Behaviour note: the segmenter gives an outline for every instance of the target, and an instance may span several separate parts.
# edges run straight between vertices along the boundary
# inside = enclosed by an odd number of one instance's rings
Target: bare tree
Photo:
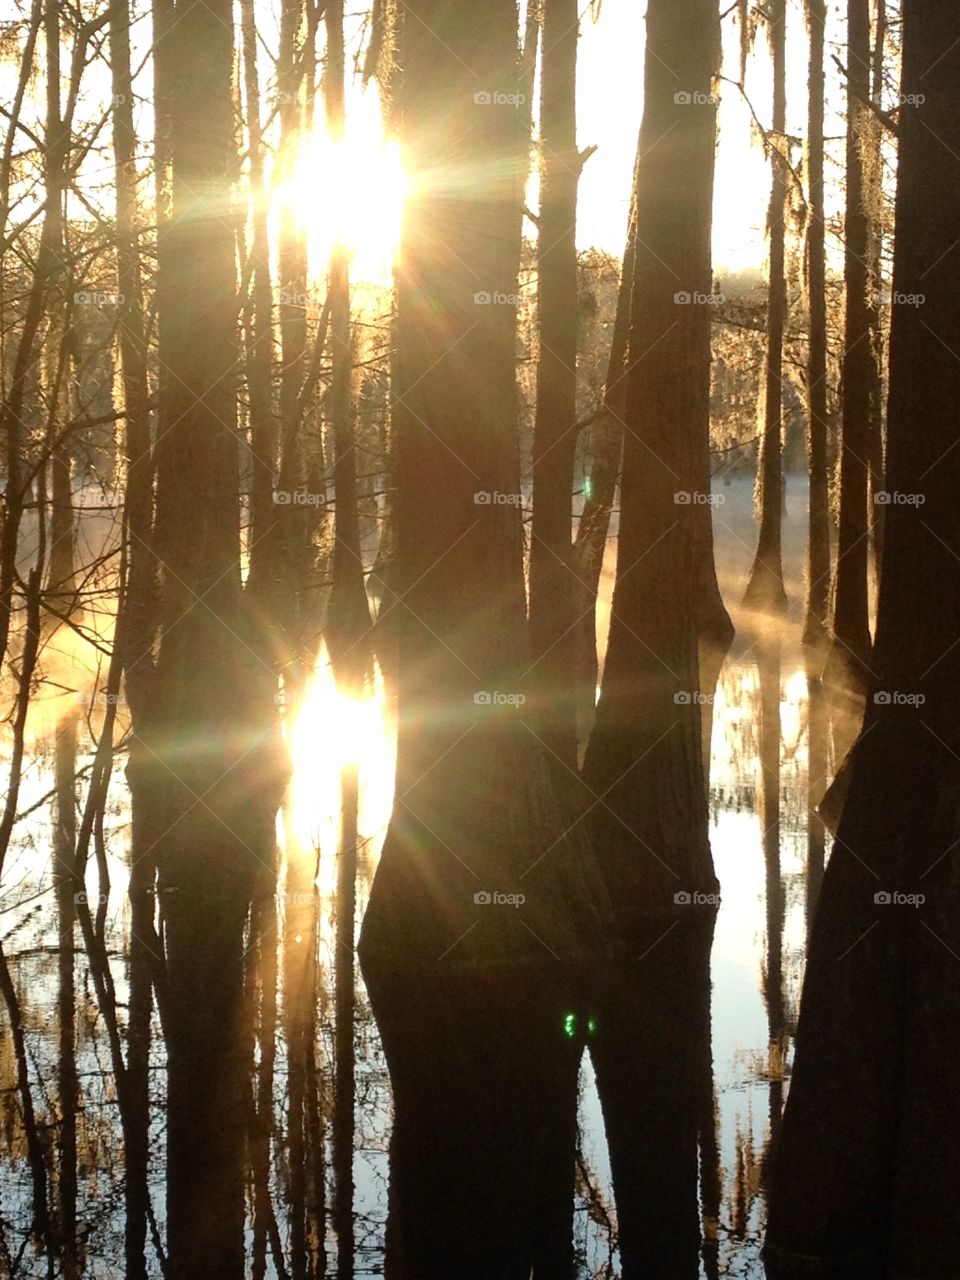
[[[782,551],[783,470],[782,461],[783,352],[787,307],[785,247],[789,141],[786,132],[786,0],[772,0],[766,11],[773,75],[773,114],[769,145],[772,179],[768,216],[769,262],[766,360],[763,393],[763,410],[757,484],[760,519],[758,546],[744,597],[746,604],[755,609],[783,612],[787,603],[783,582]]]
[[[867,293],[869,240],[864,178],[863,121],[870,115],[870,0],[848,0],[846,195],[844,234],[845,320],[842,368],[842,413],[839,473],[839,525],[832,619],[832,645],[825,675],[828,682],[863,693],[869,678],[871,642],[869,623],[868,573],[869,527],[867,515],[873,354]]]
[[[577,47],[579,31],[577,0],[544,0],[540,87],[541,195],[538,228],[538,325],[539,345],[533,454],[533,505],[531,525],[529,607],[532,649],[536,665],[531,671],[539,729],[550,748],[569,766],[576,763],[576,733],[574,668],[577,600],[571,564],[573,467],[577,439],[576,412],[578,332],[576,230],[578,176],[581,162],[577,151],[575,109]]]
[[[960,477],[960,439],[955,408],[960,390],[960,367],[951,352],[960,341],[960,308],[955,280],[955,209],[960,197],[960,166],[943,158],[960,149],[960,10],[909,0],[903,5],[903,64],[900,142],[893,288],[905,294],[924,292],[924,307],[895,307],[891,331],[887,485],[910,500],[889,506],[885,536],[872,679],[862,731],[852,753],[848,795],[823,884],[809,950],[791,1084],[770,1183],[767,1275],[794,1276],[799,1255],[813,1268],[851,1275],[947,1276],[954,1269],[951,1225],[960,1210],[960,1105],[956,1091],[944,1085],[942,1046],[960,1033],[956,954],[960,946],[955,898],[957,875],[957,762],[960,684],[956,639],[960,629],[960,527],[956,497]]]
[[[828,462],[827,353],[827,312],[825,274],[824,169],[824,109],[825,87],[824,60],[826,9],[825,0],[806,0],[806,18],[810,44],[809,63],[807,160],[808,171],[809,203],[806,245],[806,274],[809,321],[809,338],[806,373],[808,422],[807,435],[809,482],[804,641],[814,647],[825,639],[828,614],[831,571]]]

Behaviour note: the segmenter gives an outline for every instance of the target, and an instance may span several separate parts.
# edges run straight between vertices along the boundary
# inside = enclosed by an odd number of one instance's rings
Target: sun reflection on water
[[[318,887],[325,900],[334,894],[342,774],[353,765],[358,769],[359,801],[358,827],[361,865],[371,868],[380,851],[392,805],[396,746],[392,718],[381,670],[377,663],[368,688],[357,698],[338,690],[325,647],[321,652],[301,706],[286,729],[291,756],[292,774],[285,812],[278,816],[278,840],[287,858],[319,855]]]

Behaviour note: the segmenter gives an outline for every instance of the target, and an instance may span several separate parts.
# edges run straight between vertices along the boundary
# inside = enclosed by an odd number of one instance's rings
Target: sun
[[[398,142],[386,139],[379,100],[374,86],[347,94],[345,136],[342,141],[333,140],[322,121],[304,142],[290,178],[277,192],[277,202],[286,203],[306,235],[311,277],[322,277],[334,248],[341,245],[350,253],[352,281],[389,287],[400,238],[401,218],[407,186]]]

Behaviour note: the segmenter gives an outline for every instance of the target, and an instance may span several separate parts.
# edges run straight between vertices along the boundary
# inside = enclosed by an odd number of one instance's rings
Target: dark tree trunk
[[[76,784],[77,716],[71,713],[61,719],[56,731],[56,805],[54,841],[54,880],[57,896],[59,971],[58,1011],[59,1050],[57,1083],[59,1098],[58,1232],[61,1244],[62,1272],[65,1280],[77,1280],[81,1273],[78,1255],[77,1226],[78,1169],[77,1164],[77,1118],[80,1111],[80,1094],[76,1060],[77,1046],[75,965],[75,882],[72,875],[76,830]]]
[[[826,700],[819,673],[819,663],[807,664],[808,730],[808,754],[806,904],[805,914],[809,936],[813,923],[824,872],[826,845],[826,825],[819,811],[825,792],[829,765],[828,756],[829,723]]]
[[[759,643],[757,651],[760,692],[760,780],[758,801],[765,869],[766,950],[763,994],[766,1006],[768,1026],[769,1129],[772,1141],[777,1136],[781,1120],[787,1034],[783,968],[783,935],[786,904],[781,862],[781,797],[780,774],[781,726],[780,710],[781,688],[781,656],[779,638],[764,639]]]
[[[253,594],[268,604],[271,596],[271,556],[275,551],[275,538],[270,537],[277,518],[273,497],[277,451],[277,421],[273,402],[272,379],[274,349],[272,315],[273,303],[268,220],[268,194],[265,180],[260,113],[260,83],[257,60],[257,32],[254,0],[244,0],[241,9],[243,62],[251,188],[254,202],[251,253],[252,265],[252,285],[245,313],[246,347],[246,378],[249,400],[251,470],[250,584]],[[272,659],[279,656],[273,629],[275,618],[266,618],[263,623]]]
[[[824,116],[825,80],[824,67],[826,0],[807,0],[806,15],[810,43],[807,158],[808,164],[809,205],[806,244],[806,269],[809,321],[809,338],[806,374],[808,419],[807,444],[809,485],[806,572],[806,605],[803,634],[805,645],[819,648],[826,636],[831,573],[828,459],[827,382],[827,311],[825,285],[824,160]]]
[[[688,0],[669,9],[654,4],[648,14],[647,86],[638,180],[638,224],[626,400],[626,432],[617,573],[602,694],[584,769],[590,791],[605,801],[593,809],[592,820],[617,909],[628,919],[637,913],[672,911],[675,891],[714,889],[714,879],[706,831],[706,795],[700,760],[700,733],[697,592],[700,582],[694,494],[709,398],[709,312],[705,301],[677,304],[677,281],[691,298],[705,299],[711,290],[710,234],[715,108],[709,102],[719,43],[711,0]],[[674,78],[663,65],[669,63],[699,101],[676,103]],[[700,31],[694,42],[684,24]]]
[[[110,12],[110,51],[114,95],[113,130],[117,199],[117,254],[120,303],[119,343],[125,419],[126,481],[123,516],[128,540],[127,575],[117,639],[123,665],[126,695],[135,729],[142,729],[153,674],[152,647],[157,619],[157,574],[152,552],[153,488],[145,334],[142,302],[128,0],[112,0]],[[131,902],[130,987],[127,1076],[129,1105],[125,1137],[127,1214],[125,1233],[125,1271],[132,1280],[144,1276],[148,1201],[149,1050],[151,1034],[152,978],[155,959],[155,862],[151,851],[157,832],[149,818],[154,764],[140,737],[134,736],[130,745],[127,773],[132,807],[129,894]]]
[[[647,11],[645,98],[637,175],[635,256],[626,383],[624,456],[617,575],[601,696],[583,775],[595,803],[590,818],[597,853],[613,900],[620,953],[599,1000],[598,1031],[591,1045],[611,1156],[624,1277],[695,1277],[699,1272],[697,1157],[707,1016],[708,963],[716,886],[707,833],[707,801],[701,754],[698,591],[701,579],[702,527],[695,512],[704,474],[701,461],[707,440],[710,368],[710,224],[716,118],[711,96],[719,54],[718,12],[712,0],[653,0]]]
[[[960,308],[956,284],[956,209],[960,200],[960,166],[944,157],[960,149],[960,10],[919,0],[907,0],[903,8],[903,93],[926,99],[901,111],[894,291],[926,294],[925,306],[894,308],[891,348],[887,483],[891,491],[926,500],[891,504],[887,516],[872,684],[863,730],[851,756],[848,796],[822,889],[805,981],[792,1081],[770,1190],[767,1266],[770,1277],[895,1275],[912,1280],[943,1280],[956,1274],[953,1224],[960,1216],[960,1092],[942,1049],[960,1036],[957,816],[960,703],[960,517],[955,496],[960,486],[959,365],[952,353],[960,342]]]
[[[627,355],[636,246],[637,167],[635,163],[632,199],[602,409],[592,436],[593,449],[589,493],[585,499],[574,550],[574,568],[581,595],[577,606],[577,710],[581,742],[587,741],[594,726],[599,665],[596,602],[603,565],[611,513],[620,474],[625,425],[627,382]],[[696,509],[697,555],[700,579],[697,591],[700,668],[699,687],[705,692],[712,690],[735,633],[721,595],[715,566],[711,506],[701,502]],[[710,492],[710,412],[696,414],[702,435],[696,454],[696,491],[705,495]],[[702,702],[702,729],[707,773],[712,716],[712,703]]]
[[[572,565],[572,496],[576,430],[577,339],[578,335],[576,228],[577,194],[580,163],[576,145],[575,99],[578,31],[578,0],[544,0],[541,71],[541,195],[538,234],[538,317],[539,351],[532,461],[533,491],[530,556],[530,618],[534,723],[548,748],[569,766],[576,766],[575,665],[577,600]]]
[[[284,940],[284,1016],[288,1074],[287,1156],[288,1170],[286,1206],[289,1229],[290,1280],[316,1280],[322,1273],[320,1261],[323,1249],[323,1186],[316,1188],[311,1177],[310,1144],[311,1087],[313,1083],[310,1068],[318,1031],[316,1018],[318,970],[317,960],[319,901],[316,889],[317,859],[300,856],[288,861]]]
[[[772,0],[766,12],[773,69],[773,114],[770,147],[772,182],[768,216],[769,258],[767,345],[763,397],[763,419],[758,466],[757,486],[760,516],[758,547],[745,594],[745,605],[758,610],[783,612],[787,605],[782,566],[782,446],[783,346],[787,307],[785,268],[785,231],[788,171],[787,158],[789,144],[786,134],[786,0]]]
[[[605,555],[611,514],[620,473],[623,450],[626,389],[626,364],[635,255],[636,203],[636,177],[635,173],[614,325],[600,417],[590,434],[591,458],[589,476],[589,490],[585,497],[574,548],[574,570],[581,590],[578,603],[577,698],[579,741],[588,742],[595,721],[599,664],[599,640],[597,628],[597,600]]]
[[[331,321],[332,372],[329,399],[334,439],[334,477],[336,500],[332,590],[328,608],[326,637],[336,679],[341,686],[355,695],[371,670],[370,613],[363,570],[357,484],[357,446],[352,398],[353,352],[351,338],[351,315],[348,250],[338,243],[333,250],[330,267],[328,295]],[[345,130],[343,7],[342,0],[331,0],[325,11],[327,38],[326,94],[326,125],[334,142],[342,142]]]
[[[242,638],[239,541],[238,442],[236,432],[237,301],[230,179],[234,167],[232,8],[227,1],[182,0],[168,34],[175,85],[172,97],[173,216],[165,235],[167,281],[161,301],[169,362],[165,432],[158,442],[156,543],[162,567],[163,628],[147,743],[163,769],[157,792],[159,890],[164,929],[168,1002],[167,1212],[169,1273],[175,1280],[232,1279],[244,1271],[244,1142],[248,1062],[242,1004],[244,931],[260,834],[247,814],[264,783],[258,741],[246,712],[257,677],[256,656]]]
[[[337,244],[332,254],[328,293],[331,311],[332,375],[330,398],[335,450],[334,473],[336,500],[332,590],[328,611],[326,635],[335,678],[342,692],[358,697],[372,666],[370,616],[363,569],[357,488],[357,448],[351,392],[353,354],[351,340],[348,259],[346,247]],[[334,1187],[334,1226],[337,1236],[337,1274],[340,1280],[353,1280],[355,1257],[353,1160],[355,1132],[355,932],[359,783],[357,761],[348,761],[341,771],[341,818],[337,865],[335,995],[335,1097],[333,1143]],[[327,40],[326,71],[327,126],[335,142],[342,142],[345,131],[343,0],[330,0],[325,13]]]
[[[695,1280],[700,1274],[700,1219],[698,1201],[698,1146],[704,1085],[704,1065],[709,1062],[710,955],[714,919],[703,916],[688,922],[649,921],[636,931],[629,960],[617,962],[615,979],[607,984],[599,1004],[591,1050],[602,1107],[617,1207],[618,1238],[623,1280]]]
[[[14,604],[20,527],[30,477],[24,474],[25,431],[24,413],[28,390],[37,370],[44,313],[51,287],[63,273],[63,207],[70,128],[61,116],[60,24],[57,0],[43,0],[42,16],[46,57],[46,80],[44,138],[44,209],[36,261],[13,359],[9,385],[0,407],[0,435],[4,443],[5,482],[3,518],[0,527],[0,663],[6,656]],[[36,44],[32,34],[28,46],[31,58]]]
[[[514,107],[497,99],[516,92],[518,15],[511,0],[470,7],[448,0],[413,0],[405,6],[398,105],[413,189],[405,210],[398,282],[394,427],[397,453],[400,718],[397,799],[361,932],[360,958],[387,1054],[395,1100],[388,1254],[398,1276],[527,1277],[540,1240],[539,1206],[569,1119],[562,1109],[576,1045],[564,1036],[564,1015],[579,999],[581,967],[597,936],[602,899],[582,833],[577,833],[554,777],[555,765],[523,722],[514,700],[529,662],[519,506],[476,499],[479,494],[519,494],[515,385],[516,312],[501,299],[516,293],[525,144]],[[509,906],[492,895],[524,895]],[[478,291],[498,300],[477,305]]]
[[[848,0],[846,191],[844,276],[846,298],[842,384],[839,527],[832,624],[832,644],[824,679],[831,685],[862,694],[869,679],[871,640],[869,625],[868,576],[869,529],[867,511],[870,454],[871,384],[873,365],[870,318],[867,298],[869,241],[863,153],[864,117],[870,110],[870,23],[869,0]]]
[[[303,488],[306,476],[302,434],[303,405],[301,396],[306,371],[308,290],[306,241],[291,198],[285,198],[280,211],[277,260],[280,367],[279,388],[279,462],[277,490],[287,496]],[[280,654],[291,691],[302,685],[302,664],[307,656],[303,623],[311,565],[308,561],[308,508],[286,498],[275,510],[269,541],[268,557],[274,590],[272,606],[282,638]],[[277,70],[280,134],[276,170],[280,184],[290,183],[308,125],[304,74],[311,44],[300,45],[305,0],[281,0],[279,52]]]
[[[873,176],[871,199],[868,209],[869,262],[868,306],[871,352],[870,385],[870,445],[868,507],[874,580],[878,583],[882,554],[884,503],[878,496],[884,489],[884,332],[881,299],[883,235],[883,151],[884,125],[872,113],[869,119],[869,144],[867,164]],[[873,7],[875,15],[871,73],[871,90],[873,103],[880,103],[883,94],[885,53],[888,30],[886,0],[876,0]]]

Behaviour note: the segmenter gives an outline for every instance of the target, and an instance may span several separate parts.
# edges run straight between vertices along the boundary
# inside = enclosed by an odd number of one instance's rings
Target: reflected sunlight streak
[[[379,853],[393,801],[395,744],[381,671],[376,665],[371,688],[357,699],[337,690],[327,652],[323,647],[300,710],[284,731],[288,734],[293,765],[286,825],[278,821],[278,833],[287,857],[319,850],[319,888],[323,897],[333,896],[336,880],[335,870],[339,825],[341,773],[353,764],[359,769],[359,812],[360,856],[369,858]]]

